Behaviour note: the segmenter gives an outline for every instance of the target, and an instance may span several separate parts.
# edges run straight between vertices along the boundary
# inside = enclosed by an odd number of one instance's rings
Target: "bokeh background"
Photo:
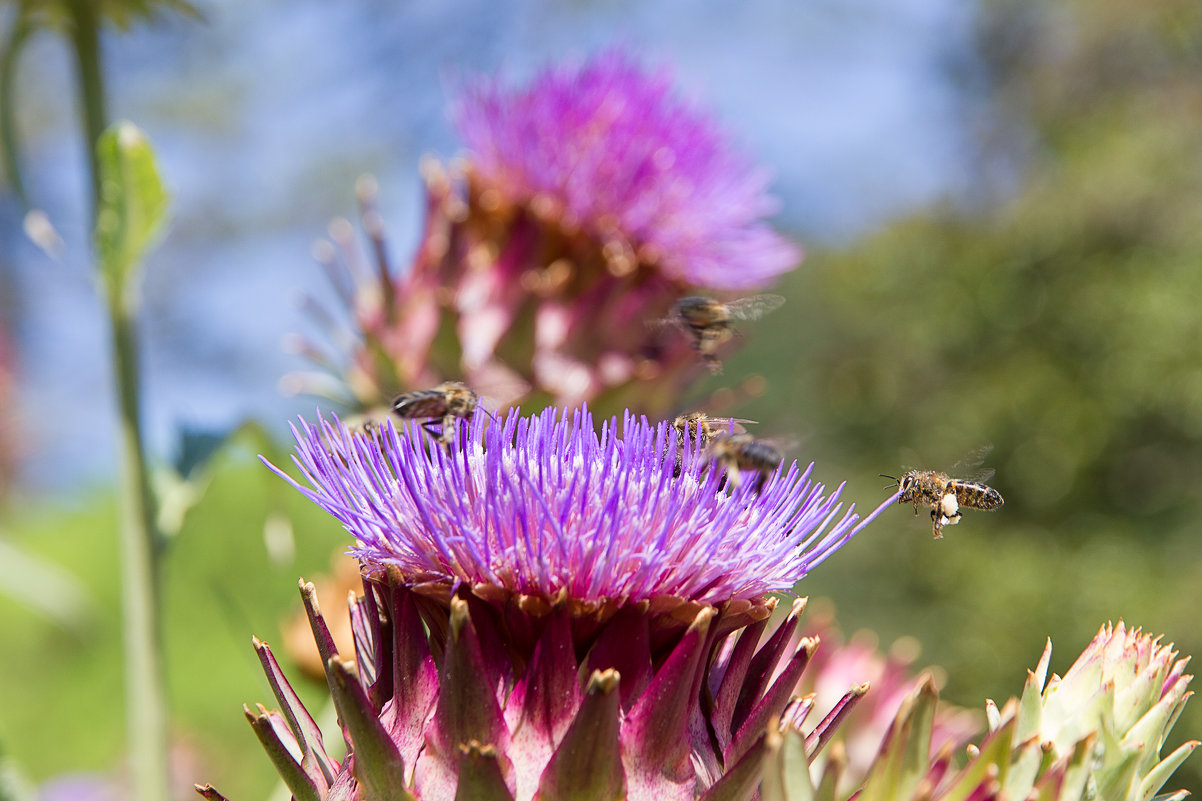
[[[1202,474],[1202,7],[1194,0],[1127,3],[1078,0],[816,0],[812,2],[519,3],[257,2],[210,0],[199,21],[168,12],[103,38],[114,116],[135,121],[153,140],[174,198],[171,232],[151,258],[144,287],[145,400],[154,453],[169,462],[180,430],[220,432],[257,419],[268,439],[243,436],[218,457],[207,495],[186,520],[167,561],[168,668],[180,773],[186,781],[211,781],[232,798],[266,798],[276,781],[238,707],[270,696],[249,642],[251,632],[271,641],[297,605],[295,578],[325,571],[344,534],[258,466],[253,453],[283,446],[289,416],[312,410],[318,401],[280,394],[280,377],[305,365],[282,346],[288,332],[314,332],[295,297],[329,292],[308,251],[335,215],[353,215],[355,177],[375,173],[394,257],[402,263],[416,243],[421,217],[420,157],[453,157],[460,147],[445,112],[460,82],[480,72],[525,79],[545,64],[622,42],[652,65],[671,64],[682,94],[711,109],[746,152],[775,174],[776,226],[806,247],[807,260],[775,287],[789,305],[751,328],[723,377],[701,383],[696,398],[734,381],[752,389],[731,412],[760,421],[757,432],[793,440],[792,457],[818,462],[817,475],[869,509],[888,493],[880,473],[951,465],[986,442],[1006,504],[999,513],[969,513],[937,543],[925,517],[894,509],[799,585],[799,592],[832,599],[845,630],[872,629],[885,645],[911,635],[947,674],[944,696],[967,707],[1016,694],[1050,635],[1059,672],[1105,621],[1123,618],[1200,653]],[[85,174],[67,46],[44,31],[22,52],[16,75],[23,186],[60,232],[64,247],[52,258],[25,237],[10,175],[0,187],[0,394],[0,749],[36,785],[65,774],[108,771],[121,760],[123,735],[116,548],[114,415],[103,318],[86,255]],[[1169,747],[1202,734],[1202,704],[1188,708]],[[1202,791],[1202,765],[1189,760],[1174,785]],[[265,520],[290,516],[293,533],[264,537]],[[0,28],[12,22],[13,4],[0,5]]]

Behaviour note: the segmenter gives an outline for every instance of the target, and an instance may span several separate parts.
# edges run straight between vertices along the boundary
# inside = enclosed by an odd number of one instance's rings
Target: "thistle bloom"
[[[681,388],[700,374],[698,360],[682,332],[655,323],[668,317],[675,301],[684,295],[760,287],[799,262],[801,253],[762,222],[772,207],[763,173],[753,169],[709,119],[674,96],[667,72],[646,72],[624,51],[611,49],[580,66],[547,70],[521,90],[483,79],[465,87],[454,114],[470,153],[448,168],[428,160],[423,169],[426,185],[426,217],[422,240],[407,270],[396,271],[388,258],[372,180],[360,183],[363,223],[372,243],[370,260],[356,250],[350,223],[341,220],[315,254],[331,273],[354,317],[348,352],[322,358],[356,405],[366,409],[385,402],[395,393],[461,377],[501,407],[533,393],[563,407],[585,403],[613,411],[630,406],[660,416],[674,407]],[[298,391],[320,390],[321,385],[305,380],[292,385]]]
[[[654,427],[627,416],[619,434],[615,420],[605,424],[598,436],[586,410],[560,420],[555,409],[528,418],[512,412],[499,424],[487,426],[488,416],[476,413],[468,430],[468,445],[459,451],[431,450],[426,438],[408,426],[399,430],[388,423],[377,436],[357,436],[327,421],[297,430],[297,464],[311,487],[284,478],[341,522],[359,543],[350,552],[369,565],[395,565],[410,579],[494,585],[518,594],[624,604],[668,595],[708,604],[751,599],[789,588],[864,526],[850,508],[840,517],[839,489],[828,496],[794,463],[759,493],[743,485],[730,496],[718,489],[725,477],[696,452],[686,449],[685,460],[692,467],[675,479],[676,434],[666,422]]]
[[[814,706],[794,691],[818,642],[799,633],[800,600],[783,624],[768,626],[775,601],[764,593],[788,589],[895,500],[890,498],[863,521],[794,465],[779,470],[757,494],[748,481],[728,493],[720,475],[687,446],[676,478],[676,436],[667,424],[653,426],[629,416],[603,425],[598,435],[586,411],[561,418],[550,409],[530,419],[514,413],[490,424],[483,412],[462,425],[450,448],[433,445],[415,425],[354,434],[338,423],[301,424],[295,461],[306,485],[290,480],[355,535],[365,592],[352,606],[354,661],[338,656],[309,584],[301,588],[351,755],[334,762],[265,644],[255,644],[282,711],[246,711],[253,726],[296,798],[713,799],[748,797],[759,781],[768,736],[782,718],[799,727]],[[808,752],[819,750],[867,687],[846,692],[808,733]]]

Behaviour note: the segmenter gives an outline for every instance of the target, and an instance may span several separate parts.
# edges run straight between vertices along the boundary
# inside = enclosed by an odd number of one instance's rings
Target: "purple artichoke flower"
[[[435,444],[413,424],[356,434],[337,422],[301,423],[294,460],[305,484],[280,473],[355,535],[365,592],[350,608],[356,653],[350,662],[338,655],[310,584],[301,587],[350,753],[340,764],[328,756],[318,732],[263,642],[257,649],[282,711],[246,711],[252,725],[297,799],[720,799],[749,798],[759,783],[770,732],[800,725],[814,705],[795,691],[818,641],[799,633],[800,599],[783,623],[768,625],[776,600],[765,593],[787,590],[895,500],[891,496],[864,520],[809,478],[812,468],[782,467],[757,492],[749,481],[727,490],[722,475],[686,443],[678,471],[675,433],[666,422],[655,426],[630,416],[595,429],[587,411],[561,417],[552,409],[530,418],[514,413],[491,423],[482,411],[463,424],[449,449]],[[859,685],[844,694],[810,732],[806,747],[816,753],[867,688]]]
[[[322,358],[314,345],[301,346],[339,378],[332,393],[328,381],[293,381],[294,390],[328,393],[366,410],[384,404],[397,392],[428,387],[450,378],[464,380],[498,407],[532,396],[563,406],[591,405],[612,412],[631,407],[660,417],[677,408],[681,389],[704,372],[686,334],[662,324],[680,297],[760,287],[801,261],[801,252],[767,227],[762,218],[774,205],[765,193],[766,177],[733,149],[715,124],[674,96],[666,71],[646,72],[623,50],[610,50],[577,67],[547,70],[521,90],[483,79],[465,87],[454,113],[470,153],[447,168],[430,160],[423,167],[427,193],[425,231],[407,270],[395,270],[387,253],[373,180],[359,184],[364,229],[372,242],[367,257],[355,245],[350,224],[341,220],[315,252],[332,276],[352,314],[354,334],[332,332],[350,351]]]

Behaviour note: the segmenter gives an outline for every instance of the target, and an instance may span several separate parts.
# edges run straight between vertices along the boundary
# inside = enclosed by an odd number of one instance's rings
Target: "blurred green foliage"
[[[853,475],[849,495],[866,505],[886,491],[878,473],[896,474],[905,467],[947,469],[982,442],[996,445],[988,461],[1007,503],[996,513],[969,512],[943,541],[931,542],[927,515],[898,507],[798,587],[835,598],[844,625],[875,628],[886,639],[913,633],[928,647],[925,656],[949,669],[949,700],[978,707],[984,694],[1001,700],[1019,689],[1022,666],[1032,666],[1047,635],[1056,646],[1053,668],[1063,670],[1101,623],[1118,617],[1164,635],[1185,653],[1202,653],[1198,608],[1202,575],[1197,533],[1202,516],[1202,121],[1202,5],[1190,0],[1161,0],[1138,4],[985,2],[978,24],[984,69],[956,73],[982,105],[976,167],[965,200],[907,218],[839,252],[815,252],[783,286],[793,313],[766,318],[734,370],[757,370],[773,377],[771,392],[738,413],[800,436],[804,458],[818,458],[820,478]],[[1202,710],[1196,702],[1179,723],[1173,744],[1202,734]],[[1178,783],[1202,790],[1202,764],[1188,760]]]
[[[283,483],[241,453],[221,458],[205,502],[189,515],[165,562],[163,617],[174,748],[184,755],[173,788],[177,798],[192,796],[191,783],[212,781],[232,798],[263,799],[278,780],[241,712],[241,704],[275,703],[251,645],[252,633],[274,645],[309,708],[320,711],[329,691],[300,677],[281,649],[280,625],[302,609],[296,579],[329,571],[331,555],[347,546],[339,525],[295,493],[278,493]],[[55,625],[10,595],[0,594],[0,627],[5,637],[5,659],[0,661],[0,686],[6,687],[0,725],[0,742],[17,767],[38,782],[65,772],[111,773],[121,758],[124,738],[121,661],[120,597],[115,550],[117,515],[112,500],[98,496],[72,509],[9,514],[4,536],[14,546],[71,570],[95,602],[90,615],[76,626]],[[263,536],[268,506],[282,500],[294,523],[296,548],[294,558],[271,558]]]

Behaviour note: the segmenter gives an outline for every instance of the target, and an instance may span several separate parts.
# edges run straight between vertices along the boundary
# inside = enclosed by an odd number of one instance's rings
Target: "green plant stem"
[[[121,446],[121,523],[120,540],[127,740],[135,801],[167,801],[169,796],[166,683],[162,652],[160,572],[162,538],[158,535],[141,425],[140,390],[136,328],[138,306],[137,287],[108,278],[104,281],[111,323],[112,355],[116,376]],[[101,197],[101,177],[97,144],[108,122],[100,51],[99,20],[95,0],[69,0],[68,5],[73,18],[72,32],[91,185],[91,226],[94,231]]]
[[[73,19],[72,34],[80,92],[82,119],[84,126],[86,151],[91,179],[92,199],[92,219],[94,223],[100,199],[100,175],[96,145],[107,125],[107,104],[101,65],[99,29],[99,21],[96,0],[69,0],[68,5]]]
[[[169,796],[166,683],[162,652],[160,572],[162,539],[157,533],[153,496],[148,474],[140,418],[137,339],[136,335],[137,303],[119,289],[113,289],[109,295],[114,364],[116,368],[122,452],[121,485],[122,505],[120,544],[122,575],[127,724],[130,759],[136,801],[165,801]]]

